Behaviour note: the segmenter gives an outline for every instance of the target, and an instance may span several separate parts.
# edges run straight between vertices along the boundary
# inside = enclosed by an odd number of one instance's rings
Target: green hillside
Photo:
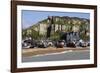
[[[49,38],[54,39],[59,39],[61,31],[62,32],[72,32],[70,31],[80,32],[80,36],[82,39],[89,38],[89,36],[86,36],[87,32],[89,33],[90,31],[89,32],[90,28],[90,23],[89,19],[74,17],[62,16],[64,17],[56,16],[52,16],[52,23],[48,18],[43,20],[42,20],[39,22],[35,24],[33,23],[34,24],[30,27],[22,30],[22,38],[24,38],[30,36],[34,39],[37,39],[46,38],[47,32],[47,27],[50,25],[52,25],[51,37]]]

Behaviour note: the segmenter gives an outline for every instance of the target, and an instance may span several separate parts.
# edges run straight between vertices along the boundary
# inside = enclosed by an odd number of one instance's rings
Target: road
[[[35,62],[48,61],[57,61],[70,60],[80,60],[89,59],[90,58],[90,54],[89,50],[85,50],[83,51],[71,51],[62,53],[52,54],[45,55],[35,56],[22,57],[22,62]]]

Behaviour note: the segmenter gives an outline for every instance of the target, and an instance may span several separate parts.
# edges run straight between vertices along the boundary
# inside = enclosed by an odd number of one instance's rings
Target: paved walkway
[[[49,47],[47,48],[33,48],[23,49],[22,52],[22,56],[31,56],[40,55],[54,53],[58,53],[68,51],[80,51],[89,50],[89,47],[82,47],[72,48],[68,47],[60,48]]]

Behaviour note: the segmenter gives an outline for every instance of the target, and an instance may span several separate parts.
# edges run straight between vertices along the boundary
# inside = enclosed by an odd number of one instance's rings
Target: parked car
[[[56,47],[59,48],[63,48],[65,44],[64,40],[60,40],[56,42]]]
[[[82,40],[81,38],[78,43],[78,46],[83,47],[85,47],[90,46],[90,42],[88,40],[87,42]]]
[[[76,45],[75,41],[72,41],[66,44],[67,47],[74,47],[72,48],[76,47]]]
[[[47,46],[49,47],[53,47],[54,45],[53,41],[49,40],[48,42],[47,40]]]
[[[46,41],[42,40],[41,40],[37,42],[37,47],[42,48],[46,48],[48,46]]]
[[[22,48],[34,48],[35,46],[35,41],[34,40],[26,39],[28,40],[23,40],[22,43]]]

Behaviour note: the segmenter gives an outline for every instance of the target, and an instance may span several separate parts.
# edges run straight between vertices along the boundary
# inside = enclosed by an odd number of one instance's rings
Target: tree
[[[84,21],[82,21],[82,24],[80,26],[80,38],[86,41],[87,40],[89,40],[89,36],[86,35],[89,30],[89,24],[88,24]]]

